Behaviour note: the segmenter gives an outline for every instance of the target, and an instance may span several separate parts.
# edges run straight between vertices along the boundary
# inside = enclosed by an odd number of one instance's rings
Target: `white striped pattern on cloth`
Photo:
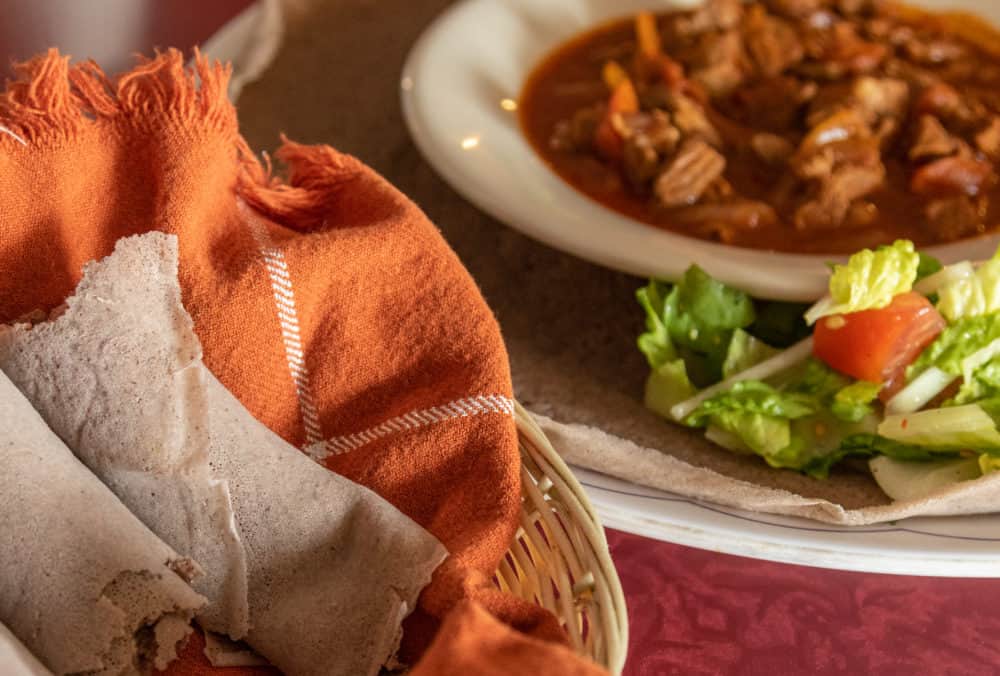
[[[0,133],[4,133],[10,136],[23,145],[26,146],[28,145],[26,141],[20,136],[7,127],[0,125]]]
[[[412,411],[390,419],[376,426],[357,433],[336,437],[320,442],[308,445],[305,450],[308,455],[318,462],[322,462],[332,455],[353,451],[367,444],[390,435],[463,417],[491,414],[514,415],[515,403],[513,399],[500,395],[476,395],[455,400],[444,405]]]
[[[270,278],[289,372],[294,384],[305,433],[306,444],[311,445],[322,441],[322,436],[318,414],[310,383],[309,373],[304,361],[304,355],[292,281],[282,252],[275,247],[265,228],[248,207],[241,203],[241,207],[258,248],[262,260]]]

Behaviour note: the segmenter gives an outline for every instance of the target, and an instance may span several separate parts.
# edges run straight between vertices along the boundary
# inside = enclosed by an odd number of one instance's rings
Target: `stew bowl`
[[[675,279],[693,262],[714,276],[763,299],[811,301],[825,293],[829,262],[845,258],[838,255],[801,255],[735,247],[668,232],[621,215],[583,195],[558,176],[533,149],[520,128],[517,109],[519,95],[530,72],[554,47],[602,22],[635,14],[639,10],[663,11],[694,6],[698,2],[620,0],[466,0],[451,7],[426,30],[410,52],[400,82],[403,113],[414,141],[434,169],[468,200],[506,224],[546,244],[595,263],[635,275]],[[993,234],[924,249],[945,263],[989,257],[1000,242],[1000,235]],[[951,2],[944,0],[927,0],[917,4],[933,9],[964,9],[1000,24],[1000,4],[985,1]]]

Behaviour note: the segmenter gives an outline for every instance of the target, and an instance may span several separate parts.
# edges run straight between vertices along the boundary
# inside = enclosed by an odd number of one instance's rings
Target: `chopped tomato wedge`
[[[602,69],[602,78],[610,91],[614,91],[621,82],[629,79],[628,73],[617,61],[609,60],[604,65]]]
[[[925,297],[915,292],[909,292],[895,297],[889,306],[884,308],[823,317],[817,323],[814,330],[814,356],[838,371],[858,379],[878,383],[886,383],[882,396],[889,396],[901,387],[904,381],[903,372],[946,326],[945,320]]]
[[[655,17],[650,11],[642,11],[637,14],[635,21],[635,30],[637,42],[638,52],[641,56],[651,61],[657,59],[660,55],[662,51],[661,40]]]
[[[616,85],[609,100],[608,109],[608,113],[635,113],[639,111],[639,100],[635,87],[630,79],[625,78]]]
[[[635,88],[630,79],[626,78],[616,85],[610,97],[606,111],[595,133],[594,142],[597,150],[604,158],[613,161],[618,161],[623,157],[624,142],[612,123],[612,116],[618,114],[639,112],[639,101]]]
[[[640,83],[651,84],[661,80],[670,90],[680,91],[686,83],[683,66],[663,52],[660,33],[654,14],[648,11],[637,14],[635,22],[635,30],[637,46],[634,63],[634,69]]]

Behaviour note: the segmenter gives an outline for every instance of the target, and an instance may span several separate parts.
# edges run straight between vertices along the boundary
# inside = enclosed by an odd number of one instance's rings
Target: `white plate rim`
[[[856,572],[953,578],[1000,578],[1000,515],[993,515],[910,518],[884,524],[859,527],[835,526],[802,518],[750,512],[700,501],[684,496],[635,485],[578,467],[572,467],[605,526],[655,539],[705,550],[775,562]],[[992,530],[997,536],[955,534],[964,527],[980,532]]]

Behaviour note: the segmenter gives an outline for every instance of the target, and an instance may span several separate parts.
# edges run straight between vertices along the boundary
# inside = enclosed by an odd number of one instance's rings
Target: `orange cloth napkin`
[[[418,665],[410,672],[410,676],[509,676],[513,674],[563,674],[567,676],[599,676],[607,673],[592,663],[575,658],[569,648],[550,644],[523,634],[505,630],[504,626],[475,602],[466,600],[460,603],[444,622],[436,638]],[[511,665],[516,665],[517,671],[511,671]]]
[[[79,280],[83,263],[108,255],[119,237],[155,229],[179,236],[183,296],[203,345],[206,364],[257,418],[325,466],[373,489],[437,536],[453,555],[439,568],[405,627],[403,657],[414,661],[424,652],[447,615],[447,628],[435,645],[434,664],[466,664],[467,673],[532,673],[544,654],[545,673],[580,673],[593,668],[564,648],[565,634],[553,614],[494,589],[491,578],[516,529],[519,506],[519,459],[507,357],[497,325],[471,278],[421,210],[363,164],[326,146],[305,146],[286,141],[276,157],[288,166],[288,184],[270,176],[239,135],[235,110],[226,98],[228,70],[198,57],[195,72],[185,70],[180,52],[162,54],[112,82],[92,63],[70,67],[67,59],[52,51],[22,66],[0,101],[0,321],[59,305]],[[200,657],[189,650],[171,673],[192,673]],[[480,605],[505,624],[484,618]]]

